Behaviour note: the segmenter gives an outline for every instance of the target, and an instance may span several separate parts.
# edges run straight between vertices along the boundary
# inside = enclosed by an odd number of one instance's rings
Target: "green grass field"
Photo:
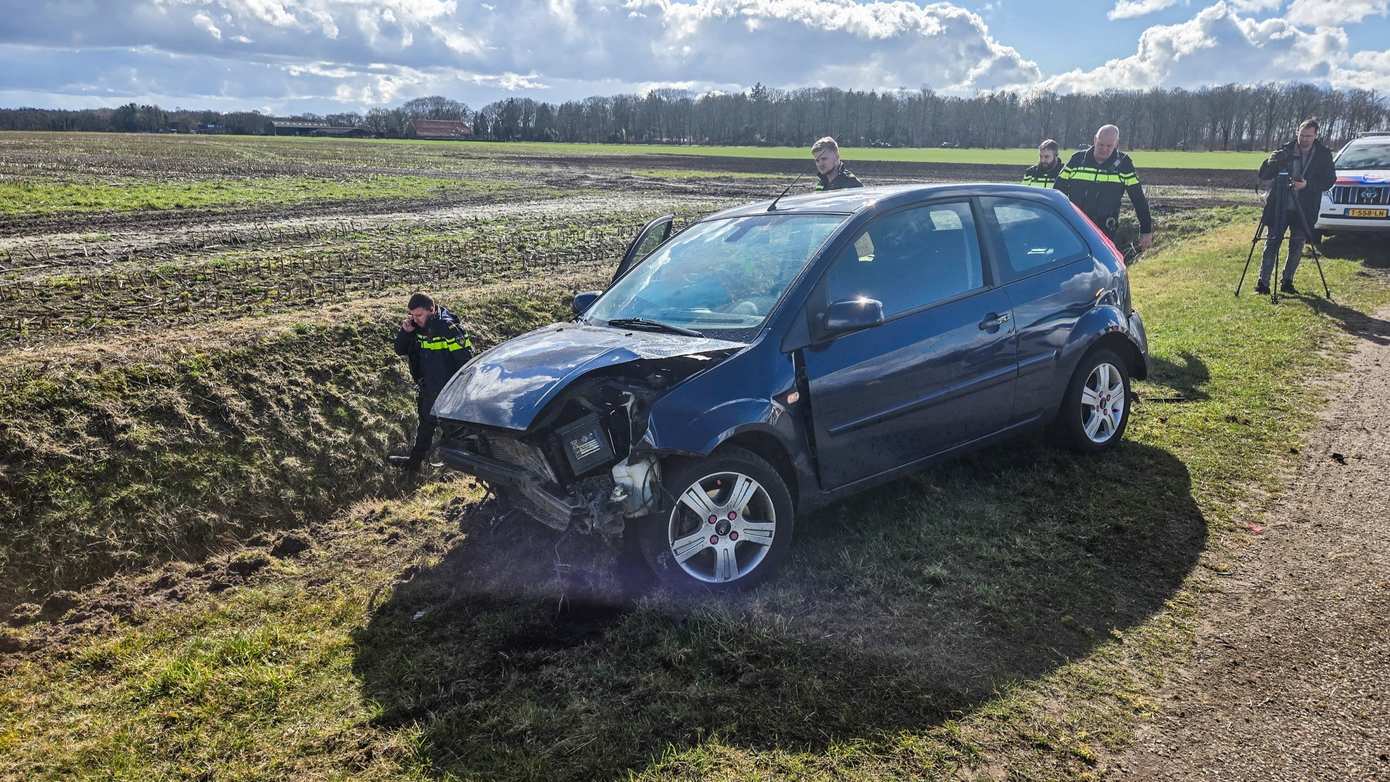
[[[1388,260],[1368,245],[1329,244],[1327,271],[1338,302],[1230,295],[1249,243],[1252,210],[1197,214],[1133,269],[1135,299],[1148,324],[1154,361],[1123,448],[1103,458],[1082,458],[1029,441],[998,448],[851,499],[801,522],[793,558],[773,582],[737,600],[692,604],[656,594],[623,611],[577,604],[562,612],[551,588],[558,573],[579,573],[612,560],[533,524],[497,519],[468,480],[430,484],[406,500],[365,502],[317,530],[306,557],[272,561],[251,549],[232,558],[262,568],[246,585],[138,611],[120,630],[0,671],[0,779],[448,779],[453,780],[746,779],[1093,779],[1107,752],[1125,745],[1150,713],[1166,674],[1190,656],[1195,596],[1247,543],[1245,528],[1317,415],[1321,400],[1310,381],[1336,370],[1347,330],[1390,300],[1384,276],[1366,269]],[[1311,290],[1316,271],[1309,264],[1299,283]]]
[[[809,159],[809,149],[786,147],[618,144],[576,144],[533,142],[448,142],[450,146],[485,154],[553,156],[644,155],[684,155],[786,159]],[[847,161],[862,160],[897,162],[964,164],[1000,164],[1025,167],[1037,161],[1036,149],[844,148],[840,152]],[[1255,169],[1266,156],[1265,152],[1208,152],[1127,150],[1140,168]],[[439,144],[444,142],[404,140],[356,140],[356,143]],[[316,143],[320,139],[294,139],[299,142]]]

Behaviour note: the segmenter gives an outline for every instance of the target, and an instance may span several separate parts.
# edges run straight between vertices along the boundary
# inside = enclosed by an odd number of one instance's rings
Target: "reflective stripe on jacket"
[[[1022,184],[1035,187],[1052,188],[1056,179],[1063,167],[1059,158],[1051,167],[1044,167],[1040,164],[1036,164],[1028,168],[1023,175]]]
[[[472,346],[471,339],[458,318],[445,307],[440,306],[423,327],[408,332],[401,328],[396,335],[394,346],[396,354],[408,357],[412,379],[423,389],[436,391],[444,386],[448,381],[472,356]]]
[[[1096,161],[1090,148],[1074,154],[1058,176],[1054,187],[1063,192],[1104,231],[1113,234],[1117,227],[1122,198],[1127,193],[1135,210],[1141,234],[1151,233],[1153,229],[1149,206],[1132,161],[1127,154],[1116,150],[1104,161]]]

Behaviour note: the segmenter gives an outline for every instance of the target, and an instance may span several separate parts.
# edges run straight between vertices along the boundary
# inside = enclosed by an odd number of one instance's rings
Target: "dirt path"
[[[1228,577],[1214,577],[1202,596],[1195,662],[1176,676],[1161,700],[1159,716],[1142,730],[1135,747],[1106,766],[1110,776],[1145,780],[1192,779],[1251,780],[1390,780],[1390,545],[1390,370],[1390,312],[1355,325],[1360,338],[1349,371],[1326,386],[1331,403],[1304,450],[1305,457],[1280,499],[1263,520],[1254,544],[1236,557]]]

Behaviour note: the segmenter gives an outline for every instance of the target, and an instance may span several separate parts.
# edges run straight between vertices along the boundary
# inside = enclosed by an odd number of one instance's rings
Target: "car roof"
[[[778,200],[774,214],[784,215],[799,214],[840,214],[848,216],[867,211],[885,209],[941,197],[965,197],[987,195],[1040,195],[1051,191],[1021,185],[981,183],[951,183],[947,184],[916,184],[868,187],[788,195]],[[724,210],[711,215],[704,219],[717,219],[769,214],[768,208],[773,198]]]

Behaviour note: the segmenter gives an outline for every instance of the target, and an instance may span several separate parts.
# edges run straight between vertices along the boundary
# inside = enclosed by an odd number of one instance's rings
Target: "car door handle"
[[[989,313],[978,325],[981,330],[992,332],[999,330],[1005,324],[1009,322],[1011,314],[1007,313],[1000,314],[994,313]]]

